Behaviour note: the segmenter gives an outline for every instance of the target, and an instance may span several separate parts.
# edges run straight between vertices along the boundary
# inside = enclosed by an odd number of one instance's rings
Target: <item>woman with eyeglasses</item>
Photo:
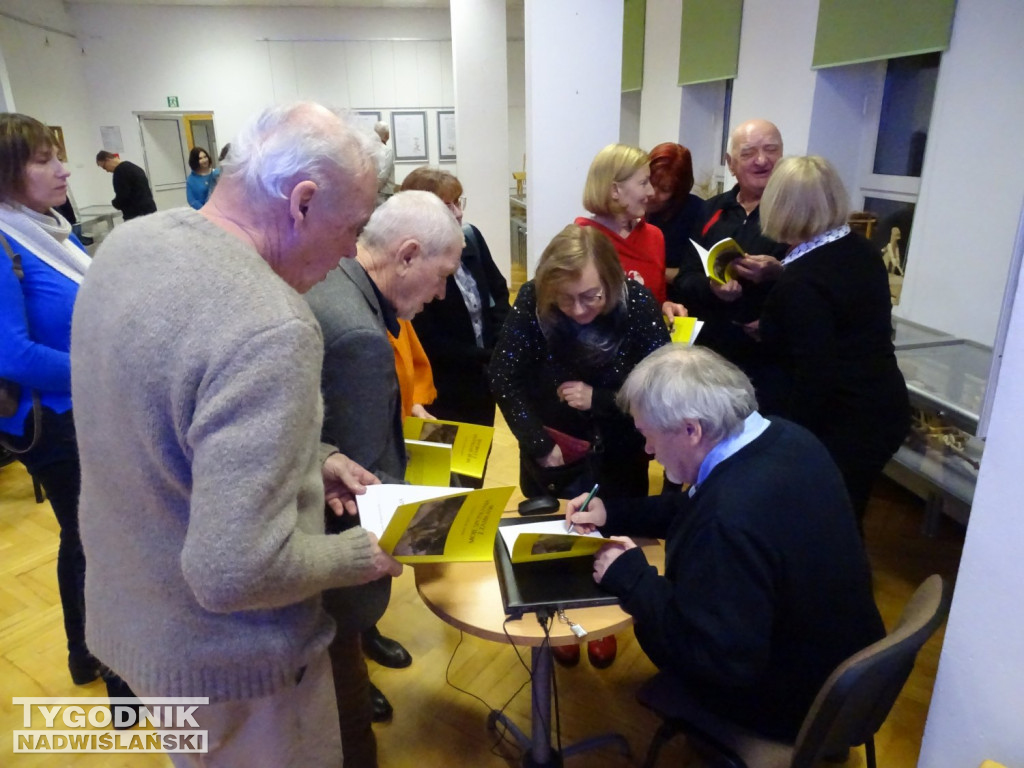
[[[520,487],[527,498],[548,495],[571,499],[599,482],[602,498],[644,497],[648,492],[648,461],[644,440],[615,402],[617,392],[633,368],[651,352],[670,342],[660,309],[648,289],[625,276],[612,243],[599,229],[572,224],[563,229],[544,250],[533,280],[521,287],[495,348],[491,366],[491,386],[503,416],[520,446]],[[617,651],[614,635],[587,643],[591,664],[602,668],[611,664]],[[556,660],[569,667],[579,661],[579,645],[554,648]],[[583,448],[590,445],[583,458],[575,460],[570,450]]]
[[[465,243],[458,270],[447,281],[445,297],[431,302],[413,319],[412,324],[430,362],[437,396],[428,410],[435,418],[492,426],[495,418],[495,404],[486,374],[496,340],[510,308],[508,287],[505,278],[495,264],[482,233],[475,226],[462,222],[466,202],[462,186],[457,177],[446,171],[427,167],[414,169],[404,180],[400,189],[432,192],[445,202],[463,228]]]

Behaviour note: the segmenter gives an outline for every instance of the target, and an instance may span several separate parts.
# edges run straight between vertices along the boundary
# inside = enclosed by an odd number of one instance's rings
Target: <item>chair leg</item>
[[[678,732],[669,720],[665,720],[658,729],[652,739],[641,768],[654,768],[659,753],[664,744]]]
[[[35,498],[37,504],[41,504],[45,500],[45,496],[42,487],[38,481],[33,477],[33,486]]]
[[[866,763],[867,768],[876,768],[876,763],[875,746],[873,740],[873,736],[869,736],[864,745],[865,749]]]

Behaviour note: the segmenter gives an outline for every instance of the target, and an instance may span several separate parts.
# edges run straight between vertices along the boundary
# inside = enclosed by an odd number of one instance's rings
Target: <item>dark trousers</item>
[[[60,540],[57,563],[57,576],[69,653],[86,654],[84,589],[85,581],[85,557],[79,532],[78,507],[81,479],[72,412],[58,414],[44,408],[40,441],[30,452],[18,456],[29,473],[43,487],[60,527]],[[27,423],[26,441],[31,441],[31,414]]]
[[[337,634],[328,648],[334,682],[345,768],[377,768],[377,749],[375,735],[372,729],[372,709],[368,671],[361,647],[360,636],[358,632]]]

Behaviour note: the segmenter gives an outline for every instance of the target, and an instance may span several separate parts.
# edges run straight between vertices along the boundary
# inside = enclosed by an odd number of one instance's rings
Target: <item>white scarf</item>
[[[42,214],[19,204],[1,203],[0,208],[0,229],[52,268],[77,284],[81,283],[90,262],[88,255],[70,239],[71,224],[55,210],[51,209],[49,214]]]

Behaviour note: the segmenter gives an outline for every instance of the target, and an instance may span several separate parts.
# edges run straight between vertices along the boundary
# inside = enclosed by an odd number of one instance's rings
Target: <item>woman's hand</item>
[[[438,420],[434,416],[427,411],[422,404],[413,404],[411,411],[412,416],[429,420]]]
[[[684,305],[678,303],[666,301],[662,306],[662,313],[668,320],[670,325],[674,317],[684,317],[688,316],[688,311]]]
[[[611,564],[626,551],[637,547],[636,543],[628,537],[611,537],[608,542],[595,554],[593,572],[595,582],[600,583]]]
[[[551,452],[547,455],[536,460],[538,464],[543,467],[550,467],[563,466],[565,463],[560,447],[556,444]]]
[[[558,387],[557,391],[559,398],[572,408],[583,411],[591,410],[592,402],[593,388],[581,381],[569,381],[563,383]]]
[[[733,262],[732,268],[737,275],[754,283],[759,283],[777,279],[783,268],[780,261],[769,255],[748,255]]]

